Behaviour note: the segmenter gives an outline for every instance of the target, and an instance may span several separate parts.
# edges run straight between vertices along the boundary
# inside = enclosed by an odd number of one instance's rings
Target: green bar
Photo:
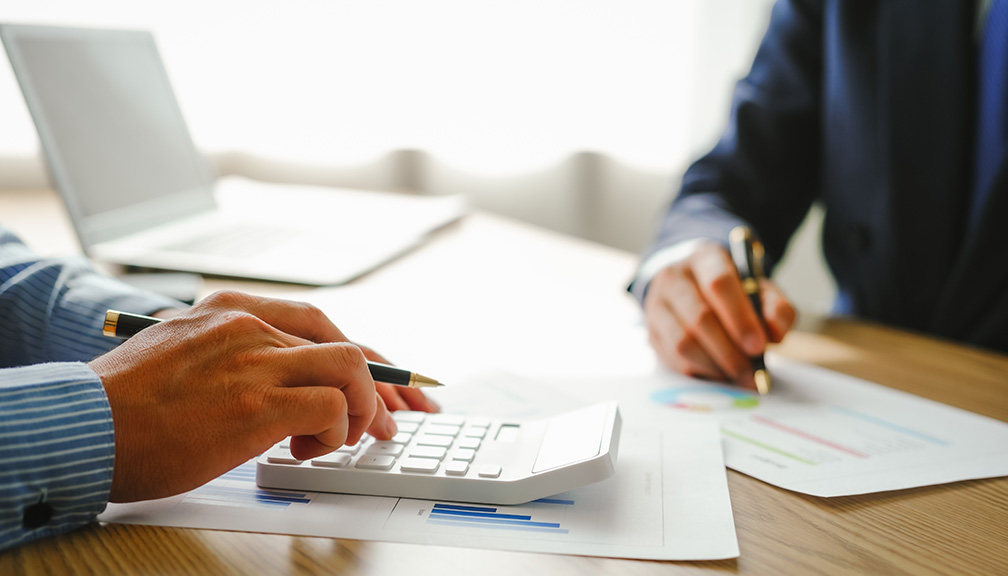
[[[818,463],[789,453],[752,439],[722,428],[720,432],[737,439],[751,444],[792,459],[810,465],[818,465]]]

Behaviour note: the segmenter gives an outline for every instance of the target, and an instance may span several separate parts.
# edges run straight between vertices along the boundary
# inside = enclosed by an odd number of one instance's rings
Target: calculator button
[[[445,471],[446,475],[459,476],[463,476],[467,473],[469,466],[467,462],[456,460],[448,463],[445,467]]]
[[[337,449],[337,453],[338,452],[346,454],[353,455],[357,454],[361,448],[364,442],[359,442],[354,445],[344,445]]]
[[[335,452],[310,460],[313,466],[333,468],[345,468],[351,461],[351,456],[348,454]]]
[[[479,476],[485,478],[496,478],[500,476],[502,471],[501,466],[497,465],[484,465],[479,471]]]
[[[467,425],[478,428],[485,428],[489,427],[490,423],[490,419],[482,417],[472,417],[467,420]]]
[[[395,462],[395,457],[384,455],[363,455],[358,461],[356,465],[359,468],[366,469],[387,470],[391,468]]]
[[[438,468],[441,463],[437,460],[425,458],[416,458],[410,457],[403,460],[400,467],[401,471],[408,472],[413,472],[434,473]]]
[[[267,453],[267,461],[271,463],[286,464],[299,465],[302,461],[293,457],[289,450],[288,450],[275,447]]]
[[[392,413],[394,419],[398,422],[413,422],[418,423],[423,422],[426,418],[426,413],[415,411],[397,411]]]
[[[417,431],[419,427],[419,423],[413,422],[407,422],[405,421],[401,422],[397,422],[398,433],[413,433]]]
[[[409,456],[425,458],[432,458],[440,460],[443,459],[447,452],[447,449],[442,447],[428,446],[414,446],[408,452]]]
[[[431,424],[444,425],[460,426],[465,423],[465,419],[462,415],[439,414],[438,415],[430,416],[428,420]]]
[[[392,442],[400,444],[405,444],[409,443],[413,435],[410,433],[406,433],[401,431],[395,435],[389,442]]]
[[[484,438],[487,432],[487,428],[477,427],[473,427],[465,430],[463,434],[464,437]]]
[[[452,456],[452,460],[470,462],[474,459],[475,455],[475,450],[469,449],[459,449],[454,452]]]
[[[452,437],[457,436],[460,431],[460,426],[444,425],[430,425],[424,429],[424,433],[433,435],[452,436]]]
[[[402,453],[404,446],[405,445],[393,442],[376,442],[367,448],[365,453],[369,455],[382,455],[397,456]]]
[[[450,447],[454,441],[453,437],[433,435],[422,435],[417,439],[416,444],[421,445],[446,447]]]
[[[478,449],[482,441],[478,438],[472,437],[467,437],[460,440],[459,444],[459,448],[468,449]]]

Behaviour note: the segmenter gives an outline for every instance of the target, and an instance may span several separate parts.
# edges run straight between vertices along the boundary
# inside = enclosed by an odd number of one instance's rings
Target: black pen
[[[103,334],[110,337],[129,338],[145,328],[161,322],[163,319],[113,310],[107,310],[103,328]],[[368,367],[373,380],[412,388],[444,386],[434,379],[393,366],[377,362],[367,361]]]
[[[762,243],[748,227],[738,226],[731,230],[729,237],[730,252],[734,263],[742,281],[743,288],[765,331],[766,325],[762,307],[759,280],[764,277],[764,249]],[[759,395],[765,395],[770,391],[771,378],[766,368],[763,353],[751,359],[754,369],[754,378]]]

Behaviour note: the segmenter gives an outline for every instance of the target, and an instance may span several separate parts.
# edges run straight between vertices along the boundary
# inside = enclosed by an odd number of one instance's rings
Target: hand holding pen
[[[162,497],[192,489],[253,457],[285,437],[291,437],[291,451],[300,459],[309,459],[358,441],[365,431],[382,440],[396,434],[396,425],[378,393],[363,351],[349,341],[318,309],[304,303],[259,297],[233,292],[218,292],[169,321],[152,323],[107,353],[87,363],[104,387],[114,425],[115,463],[111,499],[118,502]],[[112,331],[117,332],[121,316],[113,322]],[[399,385],[400,390],[422,394]]]
[[[643,303],[649,339],[660,361],[670,369],[693,377],[717,381],[733,381],[746,388],[757,389],[756,374],[752,359],[762,357],[768,343],[779,342],[795,321],[795,310],[780,289],[769,278],[755,279],[764,320],[757,315],[752,298],[747,294],[735,263],[724,243],[713,240],[696,240],[677,245],[678,257],[670,261],[651,279]]]

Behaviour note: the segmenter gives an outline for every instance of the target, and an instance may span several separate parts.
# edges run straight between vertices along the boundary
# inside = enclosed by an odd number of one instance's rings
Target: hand
[[[794,323],[796,315],[794,308],[777,286],[771,280],[761,279],[761,301],[766,327],[765,331],[743,289],[741,282],[727,250],[714,242],[700,243],[681,260],[665,268],[651,280],[644,302],[644,311],[651,344],[662,362],[670,368],[693,377],[736,382],[747,388],[755,388],[750,358],[764,352],[768,342],[778,343]]]
[[[259,454],[286,436],[292,436],[291,449],[296,457],[306,459],[325,454],[346,443],[355,444],[366,430],[379,439],[389,439],[396,431],[395,424],[376,391],[361,350],[347,339],[318,309],[306,304],[224,292],[213,294],[182,315],[143,330],[116,349],[88,363],[102,380],[112,410],[116,447],[111,500],[126,501],[164,497],[195,488]]]

